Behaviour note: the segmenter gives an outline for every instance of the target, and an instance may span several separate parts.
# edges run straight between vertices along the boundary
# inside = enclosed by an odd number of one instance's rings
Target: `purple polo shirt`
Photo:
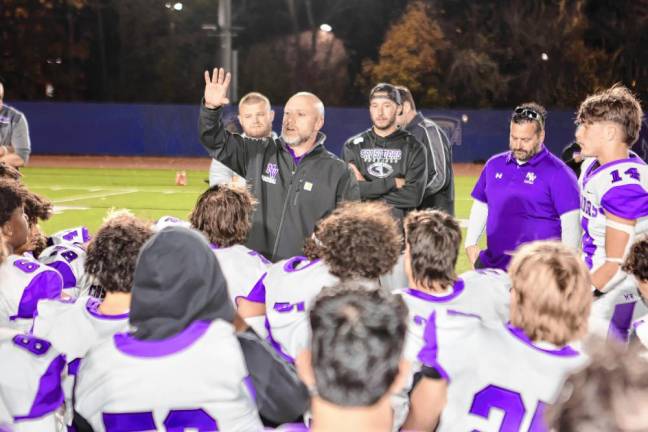
[[[580,208],[578,184],[574,173],[558,158],[552,154],[543,146],[541,151],[524,164],[519,165],[512,155],[510,151],[493,156],[486,164],[471,194],[473,198],[488,204],[487,235],[487,248],[480,253],[479,258],[484,267],[506,269],[511,259],[510,255],[521,244],[536,240],[561,239],[560,215]]]

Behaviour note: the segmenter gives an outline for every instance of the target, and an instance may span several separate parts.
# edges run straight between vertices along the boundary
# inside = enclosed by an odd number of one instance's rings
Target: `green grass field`
[[[30,189],[47,197],[54,203],[56,212],[53,218],[42,226],[47,234],[78,225],[86,225],[92,234],[100,225],[103,218],[110,209],[127,208],[140,217],[153,220],[165,215],[170,215],[186,219],[198,196],[207,186],[203,181],[207,176],[206,171],[188,171],[188,186],[180,187],[175,185],[175,171],[167,169],[91,169],[69,168],[27,168],[22,171],[24,176],[24,181]],[[468,218],[471,203],[469,194],[476,181],[476,177],[466,176],[456,176],[456,216],[464,220]],[[457,268],[458,272],[466,271],[469,267],[462,248]]]

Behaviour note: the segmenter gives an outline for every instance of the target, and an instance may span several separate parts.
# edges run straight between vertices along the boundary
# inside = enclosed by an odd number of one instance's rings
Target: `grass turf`
[[[207,176],[206,171],[187,171],[188,185],[183,187],[175,186],[175,170],[147,169],[92,169],[70,168],[26,168],[22,171],[24,181],[30,189],[47,197],[55,204],[56,214],[41,226],[48,234],[62,229],[82,225],[87,226],[91,233],[97,230],[107,212],[111,209],[127,208],[140,217],[151,220],[157,220],[160,216],[169,215],[186,219],[194,205],[198,196],[207,186],[203,181]],[[468,176],[457,176],[455,180],[456,192],[456,217],[467,221],[471,204],[470,193],[476,181],[476,177]],[[462,246],[456,271],[462,272],[470,268]]]

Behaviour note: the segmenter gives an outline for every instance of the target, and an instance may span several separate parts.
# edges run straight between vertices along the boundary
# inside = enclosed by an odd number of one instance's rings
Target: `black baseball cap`
[[[398,105],[402,105],[402,99],[401,95],[396,86],[388,83],[380,83],[371,89],[369,100],[371,100],[376,97],[381,98],[386,98],[393,101]],[[376,96],[376,93],[384,93],[384,95],[380,95]]]

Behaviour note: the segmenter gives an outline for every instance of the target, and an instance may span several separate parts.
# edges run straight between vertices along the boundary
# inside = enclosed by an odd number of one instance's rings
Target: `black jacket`
[[[395,208],[394,214],[401,218],[411,209],[418,207],[422,200],[427,182],[427,173],[428,167],[426,154],[422,146],[410,133],[400,129],[386,137],[381,137],[375,134],[372,128],[351,138],[343,146],[343,157],[345,162],[354,164],[367,181],[359,181],[360,193],[363,200],[369,200],[382,199]],[[407,184],[402,188],[397,190],[395,181],[397,177],[405,178]]]
[[[357,181],[345,163],[324,147],[325,136],[320,132],[316,146],[297,164],[281,139],[268,138],[263,140],[250,139],[226,131],[221,120],[222,109],[209,110],[203,104],[200,111],[199,122],[200,140],[210,155],[245,178],[258,203],[252,218],[252,227],[247,243],[248,247],[261,253],[274,262],[302,253],[304,239],[311,235],[317,221],[332,211],[342,200],[356,200],[360,198]]]
[[[436,208],[442,210],[454,216],[454,180],[452,162],[452,143],[442,128],[433,121],[424,117],[421,113],[417,113],[410,123],[404,129],[411,133],[425,148],[428,160],[428,179],[424,198],[420,208]]]

